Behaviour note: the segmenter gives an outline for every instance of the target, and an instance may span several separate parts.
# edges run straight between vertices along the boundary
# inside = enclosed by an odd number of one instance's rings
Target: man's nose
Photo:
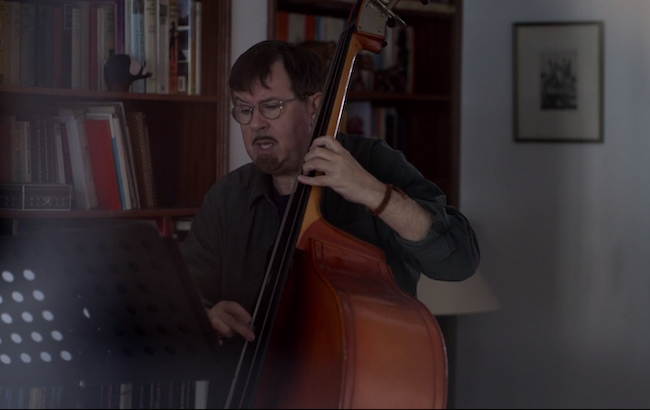
[[[249,124],[249,126],[253,129],[257,131],[258,130],[264,129],[269,126],[268,125],[268,121],[261,113],[259,109],[259,108],[253,110],[251,120]]]

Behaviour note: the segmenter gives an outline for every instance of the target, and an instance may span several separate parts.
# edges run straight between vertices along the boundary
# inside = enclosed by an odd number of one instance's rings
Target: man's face
[[[235,105],[242,105],[254,108],[250,123],[241,127],[244,142],[248,155],[261,170],[276,177],[281,176],[296,176],[302,159],[306,151],[310,136],[310,130],[314,120],[320,99],[320,93],[310,97],[306,101],[294,100],[283,104],[282,113],[277,119],[267,119],[261,114],[258,104],[266,102],[281,101],[287,101],[295,98],[291,86],[291,82],[281,60],[272,65],[270,75],[266,80],[268,88],[264,88],[258,81],[251,86],[250,92],[233,92]]]

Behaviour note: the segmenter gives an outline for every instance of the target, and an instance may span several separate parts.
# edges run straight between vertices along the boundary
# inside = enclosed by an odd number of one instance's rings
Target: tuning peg
[[[395,27],[397,23],[395,18],[391,16],[387,19],[387,21],[386,25],[391,28],[393,28]]]

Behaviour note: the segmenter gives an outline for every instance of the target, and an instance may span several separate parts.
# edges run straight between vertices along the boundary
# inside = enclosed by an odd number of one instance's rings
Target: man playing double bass
[[[279,41],[261,41],[242,54],[233,66],[229,83],[233,103],[232,116],[240,124],[245,148],[252,161],[226,175],[209,190],[182,249],[192,277],[208,312],[209,319],[222,341],[224,349],[231,349],[235,359],[245,340],[252,341],[256,335],[250,327],[251,317],[286,205],[297,178],[300,183],[324,187],[321,208],[324,219],[336,227],[383,250],[396,280],[403,290],[415,296],[420,273],[437,280],[460,281],[474,275],[480,256],[476,237],[466,218],[456,209],[445,204],[445,195],[434,183],[428,180],[398,151],[392,149],[383,140],[341,134],[316,138],[309,147],[310,135],[321,101],[324,75],[322,63],[316,54],[300,46]],[[234,371],[234,363],[226,366],[226,373]]]

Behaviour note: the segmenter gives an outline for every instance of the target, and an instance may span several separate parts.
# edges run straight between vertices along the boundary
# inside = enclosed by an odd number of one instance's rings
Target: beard
[[[254,163],[262,172],[273,175],[277,174],[281,169],[281,165],[276,156],[270,155],[260,155],[255,159]]]

